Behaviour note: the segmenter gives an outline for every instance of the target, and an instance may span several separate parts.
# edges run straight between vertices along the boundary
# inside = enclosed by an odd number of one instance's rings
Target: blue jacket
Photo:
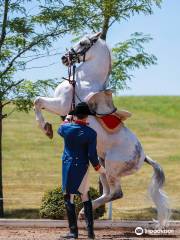
[[[62,158],[63,162],[62,167],[62,181],[63,191],[67,193],[74,194],[78,194],[78,189],[89,166],[89,160],[94,167],[98,166],[99,162],[96,149],[96,143],[97,135],[95,131],[91,128],[86,125],[79,124],[75,123],[67,123],[60,126],[58,130],[58,134],[60,134],[64,139],[64,149]]]

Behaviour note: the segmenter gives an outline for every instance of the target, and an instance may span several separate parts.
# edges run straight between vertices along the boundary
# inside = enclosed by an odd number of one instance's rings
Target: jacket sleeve
[[[94,168],[97,168],[95,167],[99,166],[99,162],[96,148],[97,142],[97,136],[96,131],[90,139],[89,137],[88,150],[88,157],[90,161]]]

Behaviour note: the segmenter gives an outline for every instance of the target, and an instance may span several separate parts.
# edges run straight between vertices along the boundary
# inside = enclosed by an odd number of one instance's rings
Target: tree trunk
[[[109,22],[110,18],[109,17],[105,17],[104,20],[102,30],[101,39],[102,39],[106,41],[107,34],[109,27]]]
[[[5,0],[4,5],[4,9],[3,13],[4,17],[3,15],[2,29],[0,39],[0,51],[1,53],[1,49],[3,45],[6,35],[6,30],[8,18],[8,14],[9,0]]]
[[[3,119],[2,114],[2,102],[0,102],[0,217],[4,217],[4,213],[3,200],[3,189],[2,174],[2,117]]]

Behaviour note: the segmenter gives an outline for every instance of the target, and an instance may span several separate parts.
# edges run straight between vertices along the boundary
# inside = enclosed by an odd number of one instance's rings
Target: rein
[[[75,77],[76,67],[75,63],[77,60],[79,64],[80,62],[79,55],[83,56],[83,62],[85,62],[86,54],[86,53],[94,43],[95,42],[92,42],[90,47],[86,48],[79,52],[77,52],[72,48],[71,47],[71,51],[68,52],[68,78],[63,77],[63,79],[68,81],[72,86],[73,88],[73,93],[71,107],[70,111],[74,110],[76,105],[75,104],[75,97],[77,97],[80,102],[82,102],[78,95],[76,93],[75,88],[76,84]],[[71,78],[71,74],[72,76],[72,81]]]
[[[69,83],[70,84],[71,84],[73,88],[73,91],[72,100],[70,112],[71,111],[75,109],[75,98],[76,94],[75,89],[76,83],[75,79],[76,65],[71,63],[72,62],[69,62],[68,69],[68,78],[63,77],[63,79],[68,81]],[[72,81],[71,78],[71,74],[72,76]]]
[[[75,76],[76,70],[75,60],[78,60],[78,64],[80,61],[78,54],[80,53],[76,53],[76,52],[73,48],[71,49],[72,53],[69,51],[68,54],[68,78],[63,77],[63,79],[68,81],[70,85],[71,84],[73,88],[72,102],[71,105],[70,112],[74,110],[76,106],[75,101],[75,97],[77,97],[80,102],[82,102],[80,98],[77,94],[75,90],[76,84]],[[85,62],[85,58],[86,52],[83,52],[83,62]],[[72,76],[72,81],[71,78],[71,74]]]

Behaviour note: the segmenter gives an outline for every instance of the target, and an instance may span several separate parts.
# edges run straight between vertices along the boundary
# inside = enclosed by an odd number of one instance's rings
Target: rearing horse
[[[152,166],[154,170],[150,191],[151,197],[157,208],[158,214],[158,219],[161,225],[165,225],[169,217],[168,200],[167,196],[161,189],[163,186],[165,179],[164,172],[158,163],[147,156],[146,156],[138,139],[127,127],[122,126],[119,131],[111,134],[104,130],[104,129],[94,116],[88,116],[89,125],[97,132],[97,152],[102,164],[105,166],[107,172],[106,176],[102,175],[100,177],[103,187],[103,195],[97,199],[93,201],[93,210],[108,202],[117,199],[122,198],[123,194],[121,186],[119,181],[121,177],[132,174],[141,168],[144,162],[145,162]],[[111,54],[106,42],[100,39],[100,32],[87,37],[85,37],[78,42],[78,44],[62,57],[63,64],[68,66],[69,56],[71,56],[71,61],[81,63],[76,69],[74,79],[72,75],[69,80],[75,80],[75,104],[81,101],[87,101],[88,97],[93,95],[95,93],[106,90],[109,74],[111,70]],[[73,93],[73,86],[68,81],[64,81],[59,84],[55,90],[53,98],[41,97],[37,97],[34,103],[36,118],[41,129],[50,137],[52,137],[51,125],[44,120],[41,111],[43,109],[54,114],[64,116],[68,114],[71,108]],[[102,105],[99,109],[103,113],[109,113],[108,105]]]

